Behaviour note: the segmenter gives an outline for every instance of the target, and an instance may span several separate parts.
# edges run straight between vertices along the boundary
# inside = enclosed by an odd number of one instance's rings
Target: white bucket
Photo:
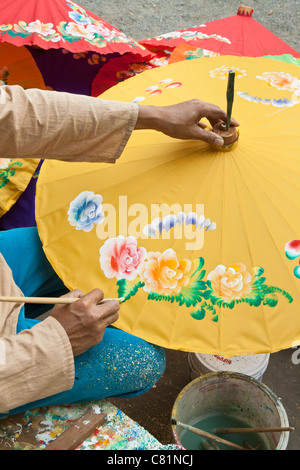
[[[176,444],[183,446],[184,435],[187,431],[176,423],[183,423],[193,426],[202,418],[209,416],[213,416],[217,413],[225,413],[233,417],[238,418],[244,423],[243,427],[289,427],[288,417],[280,399],[263,383],[246,375],[233,372],[218,372],[199,376],[183,388],[177,397],[172,410],[172,431]],[[277,432],[260,434],[263,438],[266,450],[286,450],[289,439],[289,431]],[[185,446],[187,450],[201,449],[197,446],[193,447]]]
[[[214,355],[194,353],[189,353],[188,358],[190,369],[190,375],[192,380],[200,375],[215,372],[220,372],[224,371],[241,373],[250,376],[257,380],[262,380],[263,375],[267,368],[271,354],[246,355],[242,356],[237,356],[230,358],[225,358],[219,355]]]

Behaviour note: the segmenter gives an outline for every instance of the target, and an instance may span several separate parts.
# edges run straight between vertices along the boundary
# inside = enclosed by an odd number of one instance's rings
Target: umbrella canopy
[[[26,79],[31,75],[40,77],[32,85],[38,88],[48,88],[61,91],[97,96],[117,82],[116,75],[124,69],[146,66],[154,54],[99,17],[70,0],[54,0],[50,2],[35,0],[1,0],[0,13],[1,20],[0,29],[1,61],[3,65],[9,62],[12,73],[12,60],[18,56],[26,57],[26,62],[15,61],[13,70],[14,80],[9,82],[27,87]],[[9,229],[18,227],[35,225],[34,202],[37,175],[31,179],[39,160],[23,162],[21,167],[12,160],[9,164],[5,161],[2,165],[6,196],[1,199],[0,222],[0,229]],[[13,186],[12,180],[17,180],[19,185]],[[128,78],[122,75],[121,79]],[[25,172],[26,167],[30,170]]]
[[[44,82],[42,76],[31,55],[26,49],[17,48],[10,44],[0,44],[0,85],[14,85],[18,84],[24,88],[45,88]],[[7,213],[26,188],[39,163],[39,159],[28,159],[0,158],[0,217]]]
[[[219,53],[223,55],[233,55],[255,57],[267,55],[273,55],[290,54],[296,57],[300,57],[299,53],[258,22],[252,17],[253,9],[246,6],[240,6],[236,15],[213,21],[190,28],[165,34],[139,42],[152,51],[161,51],[166,50],[171,51],[182,43],[186,43],[192,46]]]
[[[43,74],[46,85],[56,90],[90,94],[91,84],[103,64],[109,59],[114,60],[114,66],[118,71],[117,58],[126,55],[129,63],[143,61],[154,56],[150,51],[108,23],[82,7],[71,0],[51,0],[51,2],[44,2],[37,0],[30,0],[26,2],[22,0],[2,0],[0,8],[1,23],[0,28],[0,41],[10,43],[20,47],[25,46],[29,48]]]
[[[156,344],[169,348],[227,356],[273,352],[290,347],[300,336],[300,283],[294,272],[300,229],[299,211],[300,207],[299,113],[300,67],[273,59],[245,58],[230,56],[181,62],[145,72],[107,91],[102,97],[157,105],[172,104],[195,97],[226,107],[226,79],[229,69],[235,70],[236,77],[233,115],[241,124],[238,145],[229,152],[221,152],[200,141],[179,141],[153,131],[135,131],[121,158],[115,165],[54,162],[47,161],[44,165],[38,183],[36,205],[37,225],[46,256],[69,289],[80,287],[84,292],[99,286],[107,297],[125,297],[116,326]]]

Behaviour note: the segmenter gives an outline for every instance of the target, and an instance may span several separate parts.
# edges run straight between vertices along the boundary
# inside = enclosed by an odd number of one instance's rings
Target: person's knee
[[[166,363],[165,350],[161,347],[150,344],[149,343],[145,349],[145,355],[143,363],[140,369],[139,388],[144,390],[150,389],[162,376],[164,372],[166,367]]]

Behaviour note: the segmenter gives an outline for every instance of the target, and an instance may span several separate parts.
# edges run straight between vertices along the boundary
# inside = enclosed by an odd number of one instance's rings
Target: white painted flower
[[[26,30],[31,33],[37,33],[42,35],[43,36],[48,36],[54,34],[56,32],[53,28],[53,24],[51,23],[42,23],[39,19],[35,21],[31,22],[27,25]]]
[[[94,38],[94,33],[88,29],[90,25],[85,26],[85,25],[74,23],[76,22],[69,22],[66,26],[65,28],[67,32],[70,36],[76,37],[80,37],[84,39],[91,40]]]
[[[6,169],[8,167],[11,160],[12,159],[6,158],[0,158],[0,170]]]

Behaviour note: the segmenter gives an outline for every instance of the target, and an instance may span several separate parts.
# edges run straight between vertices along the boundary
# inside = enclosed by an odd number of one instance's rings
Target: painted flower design
[[[6,158],[0,158],[0,170],[2,170],[8,168],[9,164],[11,160],[12,159]]]
[[[298,258],[296,257],[300,257],[300,240],[293,240],[286,243],[285,248],[286,256],[290,259],[292,260]]]
[[[239,91],[238,90],[237,95],[246,100],[250,102],[259,103],[269,106],[270,105],[280,108],[291,107],[297,104],[298,100],[296,99],[290,100],[287,98],[271,99],[267,98],[263,98],[256,96],[250,95],[246,92]],[[292,96],[295,97],[295,94]]]
[[[76,227],[77,230],[82,230],[88,232],[92,230],[94,225],[102,223],[104,219],[104,214],[102,210],[102,203],[103,199],[101,195],[88,191],[84,191],[77,196],[71,203],[68,212],[68,220],[71,225]]]
[[[300,88],[300,81],[295,77],[288,73],[282,72],[265,72],[255,78],[265,81],[272,87],[274,87],[280,90],[284,90],[292,92]]]
[[[109,41],[113,40],[116,35],[116,32],[113,30],[111,30],[104,26],[100,24],[96,25],[97,24],[92,24],[87,26],[87,30],[92,34],[97,34],[101,36],[107,40],[108,41]]]
[[[166,295],[180,292],[182,288],[186,286],[190,281],[189,272],[192,266],[191,261],[186,259],[178,260],[176,253],[173,249],[166,249],[163,253],[157,252],[149,252],[146,261],[140,265],[138,272],[141,279],[145,284],[143,288],[147,292],[154,292],[158,294]]]
[[[285,252],[288,259],[293,260],[300,257],[300,240],[293,240],[286,243],[285,248]],[[300,278],[300,261],[298,267],[297,265],[294,269],[294,274],[299,280]]]
[[[51,23],[42,23],[40,20],[36,19],[38,20],[29,23],[26,28],[28,32],[41,34],[43,36],[48,36],[54,34],[56,32],[53,28],[53,24]]]
[[[65,26],[66,31],[70,36],[84,38],[82,39],[92,40],[94,37],[94,33],[88,29],[89,25],[86,26],[82,24],[74,23],[76,22],[70,22]]]
[[[227,79],[229,70],[234,70],[236,79],[237,78],[240,78],[246,75],[246,71],[244,70],[242,70],[237,67],[221,66],[223,67],[220,67],[210,71],[210,76],[214,78],[216,78],[223,79],[223,80]]]
[[[211,283],[213,291],[221,298],[227,302],[238,299],[251,292],[251,277],[250,273],[246,271],[246,267],[242,264],[237,263],[237,264],[232,265],[227,268],[222,265],[218,265],[213,271],[208,274],[207,278]]]
[[[117,236],[119,237],[108,239],[100,249],[100,264],[104,273],[107,278],[113,278],[130,280],[134,280],[137,276],[137,270],[140,264],[143,262],[147,255],[146,249],[142,247],[137,247],[137,240],[133,237]]]
[[[73,11],[69,12],[69,17],[74,21],[77,23],[82,24],[90,24],[91,22],[90,18],[84,14],[80,13],[77,11]]]

